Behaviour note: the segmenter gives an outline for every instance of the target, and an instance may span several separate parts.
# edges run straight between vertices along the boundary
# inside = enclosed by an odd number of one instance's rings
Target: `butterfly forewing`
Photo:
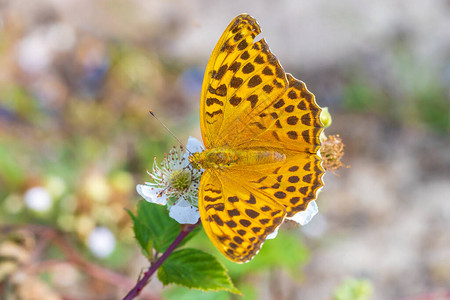
[[[280,96],[274,99],[264,97],[262,103],[254,108],[249,108],[231,123],[225,123],[222,127],[221,138],[224,144],[237,149],[243,149],[262,148],[271,149],[288,154],[293,154],[301,152],[316,153],[320,146],[319,134],[324,129],[319,119],[321,110],[315,101],[314,95],[308,91],[304,83],[296,79],[291,75],[287,73],[288,86],[285,92]],[[232,128],[239,128],[239,134],[234,134]]]
[[[285,92],[287,84],[286,76],[277,59],[270,51],[267,43],[263,40],[253,43],[255,36],[261,32],[256,20],[247,15],[240,15],[232,22],[225,31],[213,52],[206,70],[202,90],[201,113],[202,133],[206,148],[219,147],[228,142],[222,137],[226,134],[236,134],[240,126],[235,121],[249,112],[257,106],[261,106],[264,101],[277,98]],[[230,124],[237,124],[230,128]]]

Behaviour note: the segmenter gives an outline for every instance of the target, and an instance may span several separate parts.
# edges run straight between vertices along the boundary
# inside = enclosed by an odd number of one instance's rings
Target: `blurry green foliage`
[[[349,109],[362,112],[369,111],[381,112],[383,108],[387,105],[388,100],[381,93],[376,87],[371,86],[369,82],[364,81],[360,78],[356,78],[356,79],[348,84],[345,88],[343,96],[344,100],[344,105]]]
[[[373,292],[373,287],[370,281],[363,279],[356,279],[350,278],[352,279],[347,279],[338,286],[335,291],[333,296],[333,300],[368,300],[372,298]]]
[[[440,133],[450,132],[450,106],[448,84],[441,73],[444,66],[429,65],[425,62],[417,62],[409,51],[401,47],[392,53],[393,57],[390,69],[384,70],[385,74],[370,75],[358,66],[345,75],[347,83],[343,87],[343,103],[344,109],[361,113],[371,113],[377,115],[383,119],[389,119],[397,123],[402,123],[414,126],[419,126],[423,124],[430,130]]]
[[[21,184],[25,175],[25,169],[18,165],[15,159],[16,151],[13,149],[20,145],[13,144],[11,146],[4,142],[5,141],[0,141],[0,167],[1,173],[0,182],[0,186],[6,187],[10,187],[12,189],[17,189]],[[0,191],[0,196],[5,197],[8,195],[6,194],[2,194]]]
[[[450,92],[445,90],[443,86],[436,84],[435,88],[431,88],[422,92],[417,95],[417,113],[420,120],[426,124],[432,129],[436,131],[441,133],[450,132],[450,95],[445,96],[445,92],[450,93]]]
[[[35,113],[39,113],[38,108],[38,102],[34,99],[33,95],[28,92],[23,86],[17,85],[3,85],[0,90],[0,99],[2,99],[2,106],[13,114],[17,117],[23,117],[27,119],[36,117]]]

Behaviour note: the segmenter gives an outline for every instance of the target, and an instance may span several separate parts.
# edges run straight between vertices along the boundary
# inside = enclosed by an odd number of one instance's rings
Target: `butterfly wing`
[[[220,252],[232,261],[239,262],[245,262],[249,260],[257,253],[268,234],[281,224],[286,214],[283,208],[283,206],[266,197],[261,197],[260,193],[255,193],[252,188],[244,184],[238,184],[230,177],[228,173],[224,176],[218,172],[211,170],[206,170],[202,176],[200,185],[203,187],[199,190],[199,207],[202,224],[209,238]],[[249,204],[256,203],[256,197],[259,207]],[[253,218],[257,215],[259,219]]]
[[[320,159],[316,155],[304,153],[297,156],[292,156],[284,162],[232,168],[224,170],[216,169],[209,169],[202,175],[199,194],[199,206],[202,224],[209,238],[222,253],[231,260],[237,262],[245,262],[251,259],[259,250],[266,237],[276,229],[283,221],[285,217],[292,217],[298,212],[305,210],[309,202],[315,199],[320,188],[323,184],[322,179],[323,170],[320,164]],[[303,165],[298,162],[305,162]]]
[[[200,111],[203,140],[207,149],[226,146],[236,149],[264,148],[281,149],[285,152],[317,152],[320,145],[319,137],[322,127],[319,118],[321,110],[315,101],[314,95],[307,89],[304,83],[285,73],[277,59],[270,51],[268,46],[264,39],[254,42],[255,37],[261,32],[260,28],[255,19],[248,15],[240,15],[233,20],[222,35],[213,52],[207,67],[203,83]]]
[[[257,95],[249,98],[257,85],[261,82],[265,82],[266,90],[272,89],[270,93],[274,97],[281,95],[286,89],[287,82],[281,67],[274,55],[270,53],[267,43],[263,40],[253,44],[254,39],[261,31],[255,19],[248,15],[243,14],[236,17],[229,25],[224,32],[213,51],[205,72],[202,89],[200,111],[203,139],[207,149],[223,144],[221,137],[225,125],[243,112],[243,108],[253,104]]]
[[[291,75],[287,73],[288,86],[285,92],[279,97],[275,99],[268,98],[264,98],[260,105],[258,105],[253,108],[246,108],[244,112],[232,120],[223,124],[223,129],[219,134],[223,144],[222,146],[229,146],[235,149],[264,149],[273,150],[288,155],[292,155],[305,152],[310,153],[317,153],[320,147],[320,134],[323,130],[323,126],[320,121],[320,114],[321,110],[315,101],[314,95],[308,91],[304,83],[296,79]],[[239,130],[239,134],[235,131]]]
[[[240,15],[233,20],[222,35],[212,54],[206,70],[202,88],[202,95],[200,109],[202,135],[206,148],[257,149],[273,150],[286,155],[286,161],[257,165],[239,165],[222,169],[207,169],[202,176],[199,191],[199,207],[202,223],[206,232],[217,248],[228,258],[237,262],[245,262],[255,255],[268,235],[274,231],[286,217],[292,217],[298,212],[306,209],[308,203],[316,198],[318,190],[323,186],[321,160],[318,151],[320,147],[319,136],[323,128],[319,118],[321,110],[315,101],[313,94],[308,91],[304,83],[285,73],[277,59],[270,51],[264,39],[254,42],[255,37],[261,32],[260,28],[254,19],[247,15]]]

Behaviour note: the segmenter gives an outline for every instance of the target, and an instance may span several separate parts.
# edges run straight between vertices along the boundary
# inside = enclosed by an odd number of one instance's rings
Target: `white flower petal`
[[[178,206],[180,208],[184,208],[191,207],[192,205],[191,203],[184,198],[180,198],[175,204],[175,206]]]
[[[294,221],[298,223],[303,226],[310,222],[313,217],[318,213],[318,207],[315,201],[311,201],[308,205],[307,209],[294,215],[293,217],[287,218],[286,219]],[[267,239],[273,239],[277,236],[280,225],[270,234],[265,238]]]
[[[313,217],[318,213],[318,207],[316,203],[316,201],[311,201],[308,205],[307,209],[304,211],[299,212],[293,216],[287,219],[294,221],[298,223],[303,226],[310,222]]]
[[[201,152],[205,151],[204,150],[204,147],[202,143],[202,142],[195,138],[190,136],[186,145],[186,147],[189,152],[187,151],[184,154],[183,158],[188,161],[188,157],[190,156],[190,153]]]
[[[188,201],[183,198],[179,199],[176,204],[171,207],[169,212],[169,216],[177,221],[178,223],[183,224],[193,224],[197,223],[199,218],[200,218],[199,210],[198,208],[191,205]]]
[[[266,239],[272,239],[276,238],[276,237],[278,233],[278,231],[281,225],[279,225],[275,230],[266,237]],[[262,248],[262,245],[261,246]]]
[[[164,192],[160,197],[159,193],[160,193],[162,189],[156,188],[146,185],[142,185],[138,184],[136,188],[137,191],[146,201],[162,205],[166,205],[167,203],[167,198],[165,194]]]
[[[192,152],[200,152],[204,151],[204,147],[202,142],[199,140],[195,138],[190,136],[188,139],[188,141],[186,147]]]

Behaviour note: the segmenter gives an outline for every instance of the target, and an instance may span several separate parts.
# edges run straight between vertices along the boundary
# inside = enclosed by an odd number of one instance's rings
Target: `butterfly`
[[[316,104],[314,95],[307,89],[304,83],[285,72],[264,39],[254,41],[261,30],[255,19],[248,14],[241,14],[234,19],[225,30],[213,51],[205,72],[201,93],[200,112],[201,131],[206,150],[190,155],[189,160],[193,168],[204,169],[199,186],[199,209],[202,224],[209,238],[221,253],[234,262],[247,262],[256,255],[268,235],[275,231],[285,220],[306,209],[309,202],[316,199],[319,189],[323,186],[319,136],[323,129],[320,119],[321,108]]]

